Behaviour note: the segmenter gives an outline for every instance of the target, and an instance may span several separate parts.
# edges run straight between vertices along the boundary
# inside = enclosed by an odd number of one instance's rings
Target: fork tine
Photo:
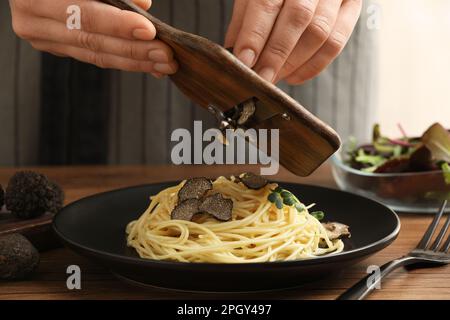
[[[435,231],[440,220],[447,205],[447,200],[445,200],[442,205],[439,211],[435,216],[432,222],[425,233],[423,237],[419,243],[417,247],[417,249],[425,250],[428,246]]]
[[[442,248],[442,251],[446,253],[448,253],[450,249],[450,233],[447,239]]]
[[[447,232],[448,229],[450,225],[450,214],[449,214],[446,220],[446,222],[444,226],[442,228],[439,234],[434,242],[431,247],[430,250],[435,251],[437,250]]]

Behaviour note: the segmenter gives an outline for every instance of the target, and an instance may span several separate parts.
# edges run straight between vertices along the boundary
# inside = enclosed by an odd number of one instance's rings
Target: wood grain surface
[[[416,245],[430,221],[430,216],[422,215],[406,215],[401,215],[402,229],[398,238],[392,245],[367,260],[342,271],[341,275],[334,278],[312,283],[300,288],[270,293],[252,294],[211,294],[181,293],[161,290],[137,288],[116,280],[106,269],[66,249],[57,249],[42,254],[39,269],[33,278],[27,281],[11,282],[0,282],[0,299],[193,299],[197,298],[212,299],[224,298],[261,299],[269,298],[282,299],[333,299],[365,275],[368,266],[382,264],[406,253]],[[240,173],[255,168],[231,166],[214,167],[192,166],[188,167],[160,166],[132,166],[130,167],[79,167],[37,168],[36,170],[46,174],[64,187],[69,202],[100,192],[133,185],[181,179],[196,176],[214,176]],[[413,271],[399,270],[382,283],[382,290],[377,290],[369,299],[450,299],[450,266],[432,269],[422,269]],[[277,177],[279,181],[306,183],[331,187],[335,187],[329,165],[325,165],[309,178],[299,178],[283,169]],[[82,289],[78,291],[69,291],[66,287],[66,267],[74,264],[80,266],[82,271]],[[0,169],[0,183],[6,184],[8,179],[17,169]]]

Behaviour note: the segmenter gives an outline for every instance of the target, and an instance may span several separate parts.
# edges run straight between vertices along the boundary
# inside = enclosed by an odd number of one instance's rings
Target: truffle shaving
[[[182,202],[175,207],[171,214],[171,219],[174,220],[180,220],[191,221],[194,215],[200,212],[199,206],[200,208],[201,202],[201,201],[197,199],[189,199]]]
[[[183,187],[179,190],[178,195],[178,203],[181,203],[189,199],[199,199],[203,197],[208,191],[212,189],[212,184],[210,180],[205,178],[194,178],[186,181]]]
[[[210,196],[206,197],[202,204],[200,206],[200,212],[205,213],[212,215],[217,219],[223,221],[227,221],[231,220],[232,216],[233,202],[231,199],[225,199],[222,195],[217,193]]]
[[[241,182],[249,189],[257,190],[261,189],[267,185],[268,181],[262,177],[253,173],[245,173],[239,176]]]

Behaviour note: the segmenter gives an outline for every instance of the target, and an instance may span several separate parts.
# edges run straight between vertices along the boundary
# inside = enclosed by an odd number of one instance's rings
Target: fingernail
[[[155,71],[159,73],[168,74],[172,72],[173,72],[173,68],[168,64],[164,63],[155,63],[153,66],[154,71]]]
[[[151,61],[160,62],[169,62],[169,58],[165,51],[160,49],[155,49],[157,50],[153,50],[149,51],[148,56],[148,57]]]
[[[151,30],[145,29],[135,29],[133,32],[133,37],[138,40],[153,40],[154,38],[154,34]]]
[[[164,77],[165,75],[161,73],[156,72],[152,72],[154,73],[151,73],[155,78],[160,79]]]
[[[261,70],[259,74],[262,78],[270,82],[273,82],[275,76],[275,72],[274,69],[270,68],[265,68]]]
[[[245,50],[241,51],[237,57],[242,62],[247,66],[251,68],[255,63],[256,55],[254,51],[250,49],[243,49]]]

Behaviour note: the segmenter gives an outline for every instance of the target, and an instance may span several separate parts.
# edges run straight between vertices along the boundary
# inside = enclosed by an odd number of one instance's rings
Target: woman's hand
[[[122,10],[94,0],[10,0],[14,31],[20,37],[29,41],[34,48],[61,56],[66,56],[104,68],[112,68],[127,71],[146,72],[158,77],[175,73],[178,67],[171,49],[161,41],[155,40],[156,30],[152,23],[138,14]],[[73,5],[78,6],[81,10],[81,30],[70,30],[65,23],[69,16],[66,10]],[[151,5],[151,0],[133,0],[137,4],[147,10]]]
[[[225,46],[234,48],[234,53],[243,63],[252,68],[265,79],[272,82],[284,80],[290,84],[300,84],[316,76],[330,64],[341,52],[348,41],[360,15],[362,4],[362,0],[235,0],[232,20],[226,37]]]

